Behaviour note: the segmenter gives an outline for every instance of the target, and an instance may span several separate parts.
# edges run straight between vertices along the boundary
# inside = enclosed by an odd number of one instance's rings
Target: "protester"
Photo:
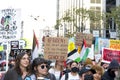
[[[68,59],[67,58],[66,65],[66,69],[68,70],[72,69],[70,67],[70,63],[74,60]]]
[[[103,68],[100,66],[96,64],[97,65],[93,65],[92,69],[93,69],[97,72],[92,76],[94,76],[94,80],[101,80],[101,76],[103,75]]]
[[[56,60],[55,65],[54,67],[50,68],[49,72],[55,75],[56,79],[57,80],[61,79],[60,78],[60,75],[61,73],[64,69],[64,61],[62,60]]]
[[[77,62],[73,61],[70,63],[71,72],[67,73],[62,76],[60,80],[80,80],[79,73],[78,75],[79,69],[79,67]]]
[[[86,66],[82,68],[79,73],[80,77],[80,80],[94,80],[93,74],[95,74],[97,72],[89,66]]]
[[[34,73],[30,76],[32,80],[36,80],[40,79],[41,80],[41,79],[46,80],[56,80],[55,76],[53,76],[55,75],[48,72],[49,68],[48,61],[43,58],[35,58],[32,63],[32,73]]]
[[[107,71],[109,64],[110,63],[101,62],[101,67],[102,67],[104,72]]]
[[[13,68],[8,70],[4,77],[4,80],[25,80],[25,79],[29,77],[27,76],[29,76],[31,72],[30,69],[30,54],[26,52],[21,52],[23,53],[19,53],[16,58],[15,63],[15,67],[13,67]]]
[[[115,77],[119,75],[118,74],[119,64],[117,60],[113,59],[109,65],[108,69],[103,75],[101,80],[114,80]]]
[[[93,64],[92,60],[89,58],[87,58],[84,63],[83,66],[83,67],[87,67],[85,66],[90,67],[92,68]]]
[[[67,73],[71,71],[70,64],[73,60],[69,59],[67,59],[66,62],[66,68],[62,71],[60,75],[60,80],[62,76]]]

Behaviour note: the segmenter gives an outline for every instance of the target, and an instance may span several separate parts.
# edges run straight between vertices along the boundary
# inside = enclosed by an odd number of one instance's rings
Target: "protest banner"
[[[68,43],[68,38],[58,37],[45,37],[44,44],[44,58],[47,59],[52,60],[56,60],[60,59],[61,60],[65,60],[67,57]]]
[[[80,32],[81,33],[76,33],[76,40],[75,45],[78,46],[82,46],[83,40],[84,38],[86,41],[86,45],[89,47],[91,47],[93,39],[93,34],[88,34]]]
[[[109,39],[103,38],[99,38],[98,41],[98,53],[101,54],[102,54],[102,48],[109,48],[109,42],[110,44]]]
[[[110,48],[120,50],[120,40],[110,40]]]
[[[118,50],[107,48],[103,48],[102,55],[102,62],[106,62],[109,63],[114,59],[116,59],[120,64],[120,50]]]
[[[0,41],[9,41],[17,39],[20,39],[21,35],[21,17],[20,19],[21,14],[21,10],[19,9],[3,9],[1,10],[0,11],[0,23],[1,21],[0,26]]]

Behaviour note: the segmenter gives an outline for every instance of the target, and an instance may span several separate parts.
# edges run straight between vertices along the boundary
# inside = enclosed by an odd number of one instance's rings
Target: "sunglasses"
[[[45,66],[48,70],[49,66],[47,65],[41,65],[41,67],[40,65],[41,69],[45,69]]]

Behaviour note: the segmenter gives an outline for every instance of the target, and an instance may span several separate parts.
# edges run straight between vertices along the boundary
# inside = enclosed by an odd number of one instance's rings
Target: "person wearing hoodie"
[[[119,64],[117,60],[113,59],[110,63],[107,71],[105,72],[104,73],[101,79],[102,80],[114,80],[115,77],[119,75],[118,74]]]

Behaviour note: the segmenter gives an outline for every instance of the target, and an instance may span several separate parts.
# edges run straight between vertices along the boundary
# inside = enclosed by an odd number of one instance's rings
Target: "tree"
[[[66,34],[68,38],[69,37],[70,37],[74,35],[75,34],[77,33],[75,32],[83,32],[86,28],[87,25],[85,24],[87,20],[90,20],[92,24],[94,22],[98,23],[98,25],[99,25],[102,18],[102,14],[100,12],[95,15],[95,11],[93,10],[89,10],[82,8],[78,8],[80,9],[72,8],[74,9],[69,10],[71,9],[66,10],[63,16],[61,16],[63,17],[58,20],[59,22],[59,24],[56,24],[60,26],[62,23],[67,24],[67,26],[71,27],[69,28],[74,27],[75,28],[73,32],[69,31],[72,29],[67,30]],[[93,31],[93,28],[92,29]]]
[[[116,23],[116,28],[117,30],[116,31],[118,35],[117,36],[119,39],[120,37],[120,6],[116,7],[110,9],[110,13],[106,13],[107,17],[106,18],[108,19],[113,18],[115,23]]]

